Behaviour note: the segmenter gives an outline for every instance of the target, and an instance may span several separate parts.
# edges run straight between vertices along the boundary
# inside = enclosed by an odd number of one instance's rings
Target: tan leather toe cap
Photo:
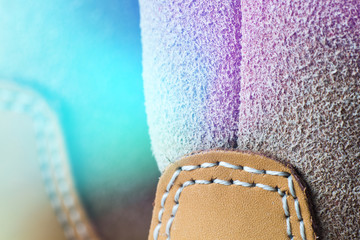
[[[175,240],[186,239],[208,240],[215,239],[237,240],[242,239],[284,239],[305,240],[316,239],[311,213],[305,192],[305,187],[297,181],[298,177],[290,168],[283,165],[278,162],[263,156],[242,152],[213,150],[189,156],[171,165],[164,173],[161,178],[158,186],[149,239],[154,240],[171,239]]]

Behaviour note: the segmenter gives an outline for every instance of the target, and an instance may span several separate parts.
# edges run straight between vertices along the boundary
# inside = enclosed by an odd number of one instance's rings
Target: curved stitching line
[[[89,234],[86,225],[82,220],[79,212],[74,203],[74,199],[69,191],[70,187],[63,175],[64,169],[58,167],[61,167],[59,153],[56,146],[52,148],[46,145],[46,140],[51,141],[56,135],[53,131],[55,127],[48,125],[46,130],[45,123],[49,118],[43,109],[40,102],[43,102],[36,96],[31,96],[16,90],[2,88],[0,92],[0,104],[0,110],[5,111],[26,114],[31,117],[35,131],[35,135],[38,151],[38,157],[40,161],[40,168],[47,193],[58,220],[58,221],[62,226],[67,239],[78,239],[74,234],[74,230],[81,236],[84,238],[89,238]],[[70,224],[66,216],[67,214],[61,206],[60,200],[64,203],[64,207],[69,213],[70,220],[74,225]],[[52,181],[51,176],[51,164],[53,164],[54,173],[57,184]],[[6,99],[6,93],[12,95],[12,99]],[[57,194],[56,187],[58,187],[60,198]],[[49,159],[47,158],[46,154],[50,155]]]
[[[291,232],[290,219],[290,213],[288,207],[287,200],[287,196],[289,196],[282,191],[277,187],[272,187],[268,185],[257,183],[253,183],[243,182],[238,180],[232,181],[234,180],[228,181],[219,179],[215,179],[210,181],[208,180],[192,180],[188,181],[181,185],[181,186],[177,191],[174,198],[175,205],[174,205],[172,210],[172,214],[168,221],[166,225],[166,235],[168,236],[167,240],[170,240],[170,230],[180,204],[179,200],[181,192],[187,187],[197,184],[202,184],[206,185],[211,184],[219,184],[223,185],[228,186],[234,185],[239,186],[251,188],[257,187],[267,191],[279,193],[286,218],[287,228],[287,234],[289,239],[293,240],[293,236]]]
[[[301,212],[300,206],[296,196],[292,178],[291,174],[287,172],[274,171],[268,170],[260,170],[253,168],[245,166],[238,165],[234,165],[223,161],[213,163],[203,163],[199,165],[188,165],[180,167],[175,171],[171,179],[166,188],[166,190],[161,200],[161,208],[158,214],[158,225],[154,228],[153,236],[154,240],[158,240],[159,231],[162,224],[162,214],[163,216],[165,202],[169,193],[169,192],[177,178],[182,171],[191,171],[202,168],[208,168],[220,166],[236,170],[242,170],[250,173],[284,177],[288,179],[288,185],[290,193],[294,199],[295,208],[300,225],[300,234],[303,240],[306,240],[305,229]]]

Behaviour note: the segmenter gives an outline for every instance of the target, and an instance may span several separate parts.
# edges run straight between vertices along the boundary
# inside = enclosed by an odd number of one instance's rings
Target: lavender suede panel
[[[176,1],[140,0],[143,50],[143,72],[147,114],[153,151],[160,169],[164,169],[169,162],[193,151],[218,147],[233,147],[236,142],[236,137],[239,105],[241,48],[240,43],[241,18],[239,1],[230,0],[214,2],[210,1],[174,0]]]
[[[310,187],[320,225],[323,239],[360,239],[360,156],[359,152],[360,126],[360,70],[360,1],[335,1],[319,0],[313,1],[243,1],[242,6],[242,69],[241,98],[238,139],[238,148],[262,153],[285,162],[289,162],[298,169]]]

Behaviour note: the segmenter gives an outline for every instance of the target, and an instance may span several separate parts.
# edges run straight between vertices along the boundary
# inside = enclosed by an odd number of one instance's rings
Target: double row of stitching
[[[170,232],[172,224],[174,220],[180,203],[179,201],[180,195],[185,188],[192,185],[199,184],[207,185],[212,184],[218,184],[228,186],[232,185],[253,188],[257,187],[270,192],[276,192],[280,195],[285,216],[286,216],[287,230],[287,234],[291,240],[293,236],[291,232],[290,218],[290,214],[287,202],[287,197],[288,195],[277,187],[272,187],[268,185],[257,183],[253,183],[243,182],[238,180],[232,181],[223,180],[219,179],[215,179],[213,180],[193,180],[185,182],[177,191],[175,195],[174,200],[175,204],[172,209],[172,213],[166,225],[166,230],[167,240],[170,240]]]
[[[219,166],[235,170],[239,170],[248,172],[254,174],[262,174],[266,175],[277,176],[287,178],[288,185],[289,191],[294,200],[295,208],[297,217],[300,224],[300,234],[303,240],[306,240],[305,229],[300,207],[295,191],[292,177],[290,173],[286,172],[266,170],[261,170],[253,168],[246,166],[234,165],[227,162],[221,161],[214,163],[203,163],[199,165],[188,165],[180,167],[175,171],[166,188],[166,190],[162,197],[161,202],[161,208],[158,214],[158,223],[154,230],[153,235],[154,240],[158,239],[160,229],[162,225],[162,218],[165,208],[165,203],[170,191],[176,180],[182,171],[192,171],[197,169],[206,168],[218,167]],[[290,218],[287,218],[286,222],[287,226],[287,234],[290,239],[294,238],[291,231]],[[170,230],[171,224],[174,218],[172,218],[169,229],[167,226],[167,232]],[[242,186],[245,186],[251,183],[246,183]],[[260,184],[259,186],[268,186],[266,185]],[[269,186],[268,185],[269,189],[274,187]],[[169,240],[169,234],[167,234]],[[285,207],[284,210],[286,215]],[[219,181],[224,181],[223,179]]]
[[[50,125],[49,118],[46,114],[44,108],[39,101],[40,100],[17,91],[0,89],[0,110],[5,111],[26,114],[33,120],[38,150],[38,157],[40,161],[40,168],[47,193],[50,199],[51,204],[54,209],[57,219],[64,229],[65,236],[69,239],[80,239],[76,236],[75,231],[84,239],[88,239],[90,236],[86,224],[82,221],[80,212],[75,204],[75,200],[70,191],[70,186],[65,177],[65,172],[62,165],[60,155],[57,144],[53,145],[56,135],[54,131],[55,127]],[[54,172],[54,177],[52,174],[52,168]],[[65,209],[63,209],[61,202],[63,202],[63,205]],[[70,220],[68,220],[67,215],[69,216]],[[50,141],[50,147],[48,144]]]

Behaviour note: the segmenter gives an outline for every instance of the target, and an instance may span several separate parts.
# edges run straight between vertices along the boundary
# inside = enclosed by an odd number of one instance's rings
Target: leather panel
[[[175,240],[188,239],[201,239],[205,240],[214,239],[289,239],[300,240],[317,238],[313,229],[313,222],[306,194],[306,187],[298,181],[299,178],[292,169],[276,161],[263,156],[244,152],[214,150],[195,154],[186,157],[176,162],[167,168],[160,179],[158,186],[149,238],[153,240],[171,239]]]

